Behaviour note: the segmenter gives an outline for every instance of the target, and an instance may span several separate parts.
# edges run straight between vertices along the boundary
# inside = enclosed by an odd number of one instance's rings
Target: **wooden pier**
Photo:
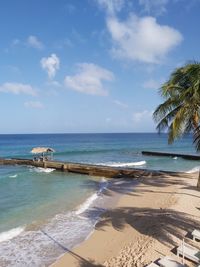
[[[200,155],[191,154],[187,154],[173,153],[166,152],[150,151],[142,151],[143,156],[144,155],[153,156],[160,156],[175,157],[180,157],[184,159],[191,160],[200,160]]]
[[[13,158],[10,159],[0,158],[0,165],[19,165],[39,167],[46,168],[52,168],[60,171],[64,171],[68,172],[88,175],[93,176],[97,176],[111,178],[136,178],[148,176],[151,177],[152,175],[154,176],[158,176],[167,174],[173,176],[191,176],[187,174],[182,172],[175,172],[150,170],[146,169],[130,168],[122,168],[106,166],[102,166],[89,164],[76,163],[57,161],[35,161],[31,159],[27,159]]]

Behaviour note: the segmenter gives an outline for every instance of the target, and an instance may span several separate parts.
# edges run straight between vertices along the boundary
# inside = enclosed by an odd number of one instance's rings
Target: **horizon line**
[[[61,134],[59,135],[66,134],[135,134],[135,133],[139,134],[148,133],[153,133],[160,134],[160,133],[156,132],[37,132],[33,133],[0,133],[0,135],[37,135],[44,134],[42,135],[49,134]],[[162,132],[161,135],[162,134],[163,134]]]

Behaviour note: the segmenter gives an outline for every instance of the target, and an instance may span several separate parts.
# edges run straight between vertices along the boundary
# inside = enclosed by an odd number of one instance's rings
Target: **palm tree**
[[[180,138],[184,134],[191,133],[192,131],[194,138],[194,142],[196,146],[197,151],[200,151],[200,87],[200,62],[192,62],[187,64],[182,67],[176,69],[171,75],[168,81],[161,86],[160,93],[164,101],[164,102],[157,107],[153,115],[154,119],[157,124],[157,129],[159,133],[164,130],[168,130],[168,142],[173,143],[175,139]],[[200,185],[200,178],[199,180],[199,187]]]

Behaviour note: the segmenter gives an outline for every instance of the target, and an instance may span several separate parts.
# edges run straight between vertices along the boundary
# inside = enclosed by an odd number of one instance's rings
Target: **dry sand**
[[[169,255],[182,262],[177,257],[175,247],[179,245],[183,237],[185,237],[185,242],[192,244],[200,248],[200,243],[192,241],[188,234],[195,228],[200,228],[200,191],[196,190],[197,174],[189,175],[182,175],[170,176],[163,173],[156,177],[151,177],[140,178],[137,184],[132,191],[122,196],[118,202],[117,206],[103,214],[101,221],[96,226],[96,228],[90,238],[74,249],[63,255],[52,267],[89,267],[99,267],[103,266],[110,267],[121,267],[144,266],[149,263],[163,257],[165,255]],[[191,262],[187,261],[188,266],[195,266]]]

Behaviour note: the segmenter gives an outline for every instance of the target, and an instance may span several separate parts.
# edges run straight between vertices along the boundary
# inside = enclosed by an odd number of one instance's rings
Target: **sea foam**
[[[80,205],[77,211],[75,211],[75,214],[79,215],[86,211],[98,197],[98,195],[99,194],[95,193],[91,195],[84,203]]]
[[[95,225],[99,219],[100,215],[104,210],[104,197],[103,192],[108,186],[109,182],[103,178],[99,184],[99,189],[88,198],[75,210],[64,213],[58,214],[54,217],[46,224],[41,226],[39,230],[23,231],[25,228],[17,228],[1,234],[0,236],[3,242],[0,243],[0,256],[0,261],[4,266],[15,267],[26,267],[28,265],[33,267],[44,266],[48,266],[53,262],[68,249],[72,249],[76,245],[84,241],[91,233],[94,229]],[[8,240],[15,237],[11,242]],[[10,265],[6,265],[8,261]]]
[[[14,175],[10,175],[9,178],[15,178],[19,175],[16,174]]]
[[[187,171],[186,173],[194,173],[199,171],[200,170],[200,166],[197,166]]]
[[[137,166],[141,166],[146,164],[146,161],[139,161],[137,162],[128,162],[122,163],[118,162],[114,163],[105,163],[104,165],[115,167],[126,167]]]
[[[50,173],[54,171],[56,169],[52,168],[47,168],[37,167],[35,167],[30,169],[32,170],[35,169],[33,170],[39,173]]]
[[[18,228],[14,228],[10,230],[0,233],[0,242],[3,242],[11,239],[17,236],[23,232],[25,228],[26,227],[16,227]]]
[[[103,177],[100,183],[100,189],[96,192],[94,193],[88,198],[86,200],[83,204],[80,205],[77,211],[75,211],[75,214],[79,215],[86,211],[89,207],[90,208],[93,203],[107,187],[108,185],[108,181],[104,178]]]

